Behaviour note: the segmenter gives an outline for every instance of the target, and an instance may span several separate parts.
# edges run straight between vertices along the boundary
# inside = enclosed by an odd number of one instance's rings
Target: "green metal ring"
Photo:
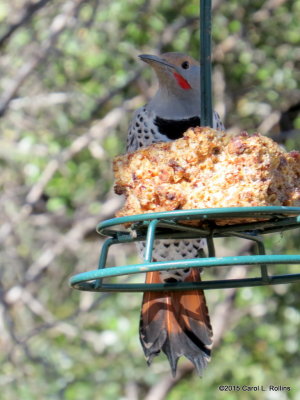
[[[79,274],[71,278],[70,285],[75,289],[93,291],[106,291],[139,292],[152,291],[209,289],[267,285],[293,282],[300,279],[300,274],[289,274],[263,277],[232,280],[227,280],[178,283],[154,284],[107,284],[97,285],[97,280],[103,278],[124,275],[128,275],[153,271],[158,271],[187,268],[203,268],[227,266],[242,265],[281,264],[300,264],[300,255],[277,255],[273,256],[267,255],[258,255],[256,256],[244,256],[234,257],[190,259],[179,261],[174,261],[150,263],[100,269]]]
[[[187,210],[179,210],[168,212],[146,214],[117,218],[101,222],[97,227],[98,232],[102,234],[108,234],[112,236],[104,242],[100,256],[98,270],[78,274],[70,279],[70,286],[78,290],[100,291],[113,291],[134,292],[178,290],[188,290],[256,286],[294,282],[300,279],[300,274],[291,274],[270,276],[267,269],[267,265],[274,264],[300,264],[300,255],[265,255],[263,243],[259,235],[272,232],[300,228],[300,207],[248,207],[242,208],[234,208]],[[174,269],[220,267],[245,264],[250,265],[260,265],[261,271],[261,276],[256,278],[248,278],[237,280],[222,280],[191,283],[141,284],[126,283],[122,284],[109,284],[101,282],[103,278]],[[156,238],[207,238],[210,257],[160,262],[151,262],[153,243]],[[118,243],[133,242],[140,240],[146,240],[145,262],[142,264],[105,268],[106,259],[110,246]],[[226,257],[218,258],[214,256],[214,250],[213,237],[235,236],[253,240],[257,245],[258,255],[250,256]],[[267,219],[267,221],[258,221],[250,223],[221,226],[215,224],[215,220],[245,218]],[[200,228],[179,224],[178,221],[201,219],[206,222],[206,228]],[[110,229],[118,224],[132,224],[134,232]]]
[[[293,215],[299,216],[300,212],[300,207],[270,206],[265,207],[239,207],[217,208],[202,209],[180,210],[168,211],[135,215],[115,218],[103,221],[98,224],[96,228],[97,232],[105,236],[111,236],[116,232],[108,229],[112,226],[142,222],[148,222],[155,219],[160,220],[183,221],[199,220],[207,222],[224,219],[232,219],[249,218],[262,219],[270,217],[275,218],[282,218]],[[253,224],[254,223],[249,223],[249,229]],[[224,229],[231,229],[227,227]]]

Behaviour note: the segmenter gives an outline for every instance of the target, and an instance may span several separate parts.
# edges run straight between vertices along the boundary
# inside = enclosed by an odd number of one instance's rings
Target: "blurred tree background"
[[[0,311],[0,399],[36,399],[97,400],[102,399],[191,400],[219,398],[233,399],[300,399],[299,365],[300,351],[300,284],[206,292],[216,339],[213,356],[203,380],[196,376],[187,360],[180,360],[177,378],[171,379],[167,361],[163,356],[156,359],[150,369],[146,365],[138,339],[140,294],[101,294],[76,292],[67,286],[70,275],[96,268],[101,240],[95,232],[95,225],[102,220],[112,217],[123,201],[113,194],[112,157],[123,152],[128,124],[133,110],[141,106],[153,93],[155,79],[151,71],[137,59],[137,54],[182,51],[199,57],[199,5],[197,0],[2,0],[0,7],[0,127],[1,196],[0,235],[1,240]],[[300,0],[214,0],[213,5],[214,103],[230,132],[245,130],[267,134],[290,149],[300,149],[300,32]],[[267,238],[268,251],[299,252],[299,231]],[[292,387],[289,392],[219,392],[218,385],[279,385]],[[134,247],[122,246],[108,258],[110,265],[120,265],[137,260]],[[218,255],[250,252],[249,242],[219,241]],[[227,269],[229,276],[240,277],[246,273],[243,267]]]

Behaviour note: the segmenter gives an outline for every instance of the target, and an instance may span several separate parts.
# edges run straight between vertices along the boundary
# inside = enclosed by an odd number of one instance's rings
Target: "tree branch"
[[[17,94],[19,90],[26,80],[33,72],[40,63],[44,62],[49,55],[58,38],[64,29],[74,24],[74,17],[78,11],[78,10],[86,0],[73,0],[64,4],[64,12],[55,17],[49,29],[50,34],[37,51],[35,56],[21,67],[12,83],[0,100],[0,118],[4,115],[8,108],[11,101]]]
[[[68,248],[78,249],[79,242],[82,241],[86,233],[95,228],[96,224],[101,220],[111,217],[121,206],[123,200],[121,198],[108,196],[106,201],[102,206],[100,215],[89,215],[84,218],[74,222],[73,227],[63,237],[59,237],[53,247],[47,247],[37,260],[29,267],[25,276],[23,286],[33,281],[36,281],[40,276],[51,264],[58,255],[62,254],[65,249]]]
[[[4,47],[4,46],[10,37],[16,30],[24,25],[29,22],[36,12],[45,6],[50,0],[39,0],[41,1],[33,2],[29,3],[25,5],[23,12],[17,21],[11,24],[6,31],[0,38],[0,48]]]
[[[50,161],[41,175],[39,180],[31,189],[26,198],[26,203],[33,204],[38,200],[42,194],[45,187],[56,171],[75,155],[85,148],[95,139],[102,142],[112,130],[116,127],[127,112],[134,109],[142,98],[138,96],[123,103],[123,106],[117,107],[110,111],[105,117],[94,124],[87,132],[76,139],[69,147],[65,149],[54,159]]]

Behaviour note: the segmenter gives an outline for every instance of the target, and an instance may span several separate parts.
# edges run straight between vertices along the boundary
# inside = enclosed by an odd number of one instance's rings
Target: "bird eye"
[[[188,69],[190,65],[188,61],[184,61],[181,65],[182,68],[184,69]]]

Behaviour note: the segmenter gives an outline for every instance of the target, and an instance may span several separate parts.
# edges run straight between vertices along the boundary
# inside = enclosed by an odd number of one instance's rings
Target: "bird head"
[[[155,96],[149,103],[150,107],[155,109],[159,114],[163,114],[173,118],[175,113],[180,117],[188,117],[191,115],[198,115],[200,108],[200,66],[198,61],[187,55],[180,53],[171,52],[165,53],[159,56],[145,54],[139,55],[140,59],[150,65],[156,73],[159,83],[159,89]]]

